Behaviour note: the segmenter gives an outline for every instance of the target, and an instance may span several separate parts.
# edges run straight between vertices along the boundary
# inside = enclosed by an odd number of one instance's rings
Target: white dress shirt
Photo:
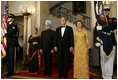
[[[61,29],[61,36],[63,37],[66,27],[66,24],[64,28],[63,26]]]

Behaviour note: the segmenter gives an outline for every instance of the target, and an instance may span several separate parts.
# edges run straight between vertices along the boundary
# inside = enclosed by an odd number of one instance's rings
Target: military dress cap
[[[15,18],[15,15],[14,14],[8,13],[8,18]]]
[[[104,5],[104,10],[107,11],[108,10],[109,12],[110,8],[110,5]]]

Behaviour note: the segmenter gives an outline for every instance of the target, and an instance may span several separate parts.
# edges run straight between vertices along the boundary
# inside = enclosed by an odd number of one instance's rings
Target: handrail
[[[56,5],[56,7],[54,7],[50,8],[50,12],[52,9],[58,8],[58,7],[69,11],[72,12],[73,12],[73,11],[63,7]],[[78,13],[75,13],[80,15],[88,18],[91,19],[91,18],[85,15]]]
[[[51,9],[57,8],[56,7],[61,5],[65,3],[65,2],[69,2],[67,1],[61,1],[61,2],[57,4],[50,8]]]
[[[75,13],[78,15],[74,15],[72,10],[70,10],[66,8],[60,6],[60,4],[64,3],[64,1],[62,2],[61,3],[56,5],[51,8],[50,9],[49,11],[51,12],[49,13],[57,17],[66,17],[69,21],[74,23],[75,24],[77,20],[81,20],[83,21],[83,25],[86,29],[91,30],[91,26],[90,28],[91,24],[90,25],[91,18],[85,15],[79,13]],[[81,18],[82,19],[80,19],[80,18]]]

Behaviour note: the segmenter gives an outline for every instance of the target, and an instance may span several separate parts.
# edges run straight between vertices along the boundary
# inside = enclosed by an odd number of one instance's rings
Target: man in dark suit
[[[12,14],[8,14],[8,19],[7,32],[5,35],[7,38],[7,44],[6,57],[6,61],[8,72],[8,73],[4,75],[6,76],[11,76],[15,74],[14,71],[14,56],[15,48],[18,44],[18,29],[17,24],[14,23],[14,18],[16,17]]]
[[[54,53],[54,49],[53,51],[54,46],[53,45],[54,41],[55,31],[51,30],[52,24],[53,23],[49,20],[46,20],[45,24],[46,26],[46,30],[45,30],[41,33],[41,37],[40,48],[40,52],[43,53],[44,59],[44,76],[49,75],[47,76],[51,76],[52,68],[52,53]]]
[[[68,71],[69,67],[69,53],[73,51],[74,44],[73,29],[70,27],[66,25],[66,19],[67,18],[63,17],[61,19],[61,25],[63,25],[56,29],[55,41],[54,44],[55,48],[54,46],[55,51],[57,51],[58,63],[58,64],[59,70],[58,68],[59,72],[59,78],[62,77],[67,78]]]

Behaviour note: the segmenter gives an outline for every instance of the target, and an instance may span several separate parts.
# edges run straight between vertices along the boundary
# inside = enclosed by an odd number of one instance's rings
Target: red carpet
[[[41,70],[39,74],[40,75],[35,75],[30,73],[27,71],[18,71],[17,70],[16,75],[10,77],[6,77],[2,76],[2,79],[60,79],[58,78],[58,74],[57,61],[57,56],[55,56],[57,55],[53,56],[53,65],[52,72],[52,76],[48,77],[49,76],[43,76],[43,71],[45,70]],[[73,67],[72,69],[73,61],[73,55],[71,55],[70,60],[70,66],[71,66],[69,70],[67,79],[73,79]],[[90,73],[89,71],[90,77],[88,78],[93,79],[99,79],[99,75],[96,74],[90,71]],[[64,78],[59,78],[62,79]],[[43,67],[43,66],[42,65],[42,67]]]
[[[58,74],[57,73],[52,75],[52,76],[49,77],[47,76],[44,77],[41,73],[41,75],[35,75],[31,74],[28,72],[19,72],[15,75],[10,77],[2,77],[2,79],[59,79],[58,76]],[[99,76],[92,73],[92,75],[90,72],[90,79],[99,79]],[[73,74],[72,74],[70,75],[69,75],[67,79],[73,79]],[[62,79],[64,78],[59,78]]]
[[[54,68],[53,66],[52,76],[48,77],[50,76],[43,76],[43,71],[41,71],[39,75],[35,75],[30,73],[27,71],[17,71],[16,75],[9,77],[4,77],[3,75],[2,79],[59,79],[58,77],[58,73],[56,65]],[[99,75],[96,74],[90,71],[90,79],[99,79]],[[68,73],[68,78],[66,79],[73,79],[73,70],[71,67]],[[63,79],[63,78],[59,78],[61,79]]]

